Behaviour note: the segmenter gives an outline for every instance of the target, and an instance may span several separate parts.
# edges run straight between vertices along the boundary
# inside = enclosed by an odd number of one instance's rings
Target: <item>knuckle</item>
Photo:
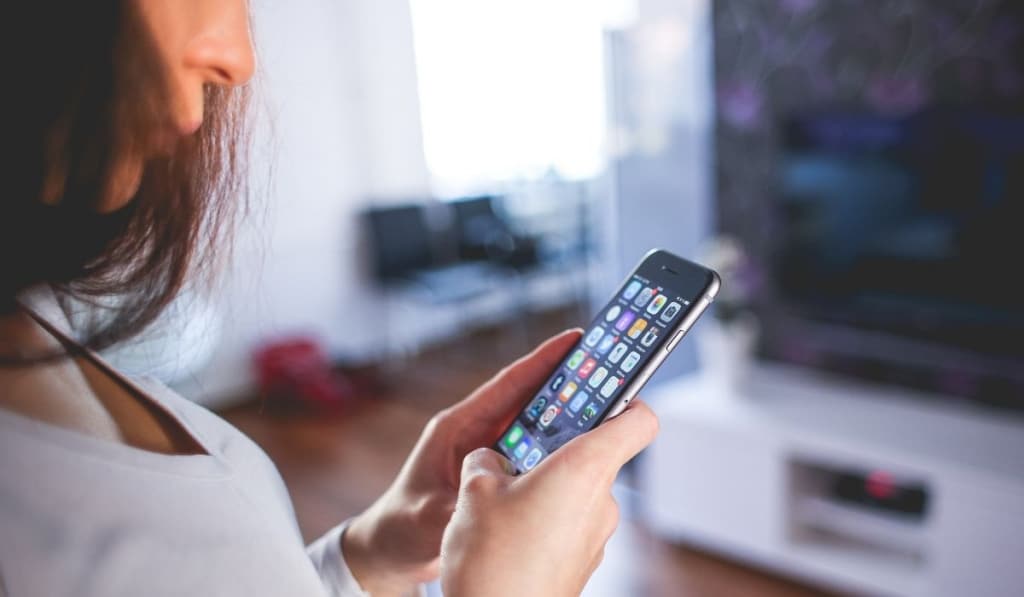
[[[462,482],[462,489],[467,495],[476,496],[484,496],[489,495],[495,492],[498,486],[498,479],[482,471],[472,471],[466,475]]]
[[[429,420],[424,431],[428,434],[444,433],[452,428],[453,422],[455,415],[450,408],[445,408],[433,415]]]
[[[648,434],[647,436],[650,441],[654,441],[658,434],[660,430],[660,422],[657,416],[652,413],[649,419],[649,424],[647,430]]]
[[[490,380],[490,384],[499,387],[514,390],[518,389],[520,372],[517,368],[519,361],[513,363],[504,367]]]
[[[620,521],[620,509],[613,499],[604,518],[604,525],[602,529],[602,535],[605,541],[611,538],[617,528]]]
[[[650,408],[645,406],[644,408],[638,410],[636,414],[639,415],[635,418],[638,434],[648,443],[652,442],[660,430],[660,423],[656,414]]]
[[[516,361],[512,361],[514,362],[507,364],[500,369],[498,371],[493,377],[492,379],[497,380],[503,380],[508,377],[513,370],[514,370]]]
[[[607,513],[607,521],[613,530],[619,523],[621,515],[621,509],[615,498],[610,498]]]
[[[491,473],[487,466],[482,465],[488,460],[496,458],[496,454],[488,448],[477,448],[464,457],[460,484],[462,491],[468,495],[478,496],[495,492],[501,481],[497,476]]]

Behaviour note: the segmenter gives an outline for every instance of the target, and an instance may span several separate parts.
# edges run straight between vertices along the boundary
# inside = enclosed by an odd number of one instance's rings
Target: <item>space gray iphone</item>
[[[712,301],[720,286],[719,276],[711,270],[662,250],[653,250],[647,254],[593,321],[578,344],[574,346],[497,442],[495,448],[510,459],[519,474],[531,470],[548,455],[572,439],[621,412],[635,396]]]

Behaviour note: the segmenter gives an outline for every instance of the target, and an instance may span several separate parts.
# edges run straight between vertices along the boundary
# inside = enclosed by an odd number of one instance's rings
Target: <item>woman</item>
[[[642,403],[564,447],[527,476],[510,476],[506,460],[487,448],[579,336],[579,331],[564,332],[510,366],[463,401],[433,417],[392,486],[367,511],[335,528],[308,547],[303,546],[284,486],[269,460],[255,445],[221,419],[147,379],[127,380],[91,352],[134,334],[150,322],[193,275],[209,271],[231,220],[231,197],[242,191],[245,85],[255,71],[246,0],[68,0],[64,2],[22,3],[8,11],[14,53],[7,71],[11,101],[6,196],[0,203],[0,536],[0,595],[398,595],[440,575],[446,595],[568,595],[578,593],[600,560],[618,515],[609,490],[618,469],[654,437],[657,421]],[[67,305],[118,296],[117,309],[92,309],[103,315],[72,333]]]

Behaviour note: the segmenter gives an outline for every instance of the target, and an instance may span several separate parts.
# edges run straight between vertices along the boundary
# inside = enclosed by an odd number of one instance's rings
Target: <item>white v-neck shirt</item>
[[[206,455],[161,455],[43,423],[0,408],[0,597],[119,596],[327,596],[365,596],[345,565],[340,549],[343,523],[309,546],[304,546],[289,497],[280,475],[264,452],[237,429],[207,410],[180,397],[154,379],[130,380],[204,446]],[[54,325],[56,302],[31,306]]]

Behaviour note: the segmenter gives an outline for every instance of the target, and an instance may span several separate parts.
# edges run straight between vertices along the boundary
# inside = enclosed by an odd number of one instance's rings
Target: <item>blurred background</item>
[[[311,538],[366,507],[389,483],[429,415],[461,398],[504,365],[559,329],[586,324],[648,248],[662,247],[720,270],[725,284],[712,316],[706,317],[644,391],[663,421],[660,439],[626,471],[618,486],[627,516],[585,595],[807,595],[827,592],[906,595],[1010,595],[1024,588],[1024,351],[1024,284],[1020,283],[1024,207],[1024,9],[1009,0],[898,0],[868,5],[850,0],[253,0],[260,70],[253,206],[223,280],[213,294],[186,294],[148,334],[110,356],[125,368],[158,375],[190,397],[223,413],[269,451],[291,489],[304,535]]]

